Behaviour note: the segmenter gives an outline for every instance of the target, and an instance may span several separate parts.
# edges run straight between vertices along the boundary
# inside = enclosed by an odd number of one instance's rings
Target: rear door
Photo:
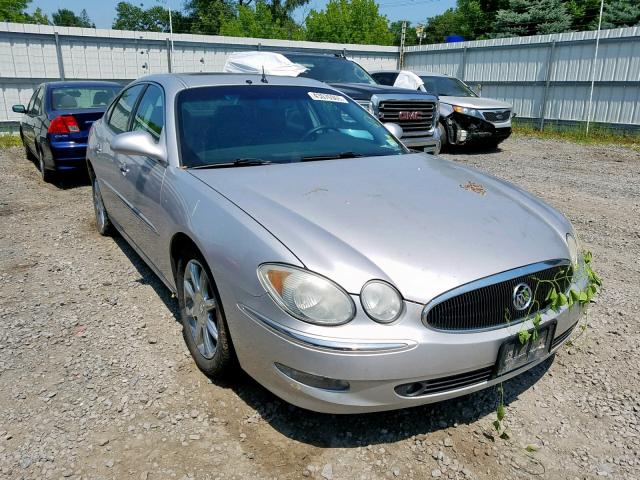
[[[109,215],[128,235],[137,225],[132,209],[131,200],[126,193],[128,182],[126,178],[128,172],[125,165],[125,156],[116,153],[111,150],[110,143],[116,135],[128,131],[131,125],[132,115],[139,97],[146,87],[146,84],[136,84],[124,90],[109,110],[107,115],[96,130],[96,160],[93,166],[100,185],[100,189]]]

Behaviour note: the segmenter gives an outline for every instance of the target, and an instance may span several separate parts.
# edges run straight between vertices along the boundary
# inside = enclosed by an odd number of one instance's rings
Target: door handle
[[[123,176],[126,176],[129,171],[129,169],[126,164],[120,164],[119,169]]]
[[[102,145],[99,143],[97,143],[95,147],[95,152],[100,153],[102,152]]]

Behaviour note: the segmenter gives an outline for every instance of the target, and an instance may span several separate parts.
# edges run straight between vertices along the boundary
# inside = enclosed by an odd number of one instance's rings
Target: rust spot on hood
[[[470,181],[469,181],[464,185],[460,184],[460,187],[466,190],[483,196],[486,194],[486,190],[484,186],[480,184]]]

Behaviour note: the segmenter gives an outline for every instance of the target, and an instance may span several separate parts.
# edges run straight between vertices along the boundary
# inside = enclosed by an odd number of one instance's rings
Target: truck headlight
[[[364,101],[357,101],[357,102],[359,105],[370,113],[372,114],[374,113],[373,106],[372,102],[367,100],[362,100]]]
[[[350,296],[338,285],[324,277],[301,268],[278,264],[263,264],[258,269],[258,275],[260,282],[279,307],[292,316],[300,320],[317,325],[332,326],[344,324],[352,320],[355,314],[355,306]]]
[[[363,308],[369,317],[380,323],[388,323],[392,322],[398,318],[402,310],[402,298],[399,292],[391,285],[385,282],[378,280],[373,280],[366,283],[362,288],[360,297]]]

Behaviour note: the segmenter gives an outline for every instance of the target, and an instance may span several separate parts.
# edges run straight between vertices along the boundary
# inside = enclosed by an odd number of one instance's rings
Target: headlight
[[[577,239],[570,233],[567,233],[566,238],[567,243],[570,255],[570,258],[573,266],[577,266],[578,262],[579,251],[579,247]]]
[[[385,282],[377,280],[373,280],[368,282],[363,286],[360,297],[363,308],[369,317],[378,322],[383,323],[390,323],[397,319],[402,310],[402,298],[399,292],[392,286]]]
[[[363,108],[368,111],[368,112],[373,114],[373,105],[371,101],[364,100],[362,101],[357,101],[358,104]]]
[[[453,110],[459,113],[480,118],[483,118],[481,113],[478,110],[471,108],[459,106],[453,106]]]
[[[351,298],[342,288],[324,277],[296,267],[274,264],[263,264],[258,269],[258,276],[263,286],[280,308],[297,319],[307,322],[320,325],[340,325],[349,321],[355,316],[355,307]]]

